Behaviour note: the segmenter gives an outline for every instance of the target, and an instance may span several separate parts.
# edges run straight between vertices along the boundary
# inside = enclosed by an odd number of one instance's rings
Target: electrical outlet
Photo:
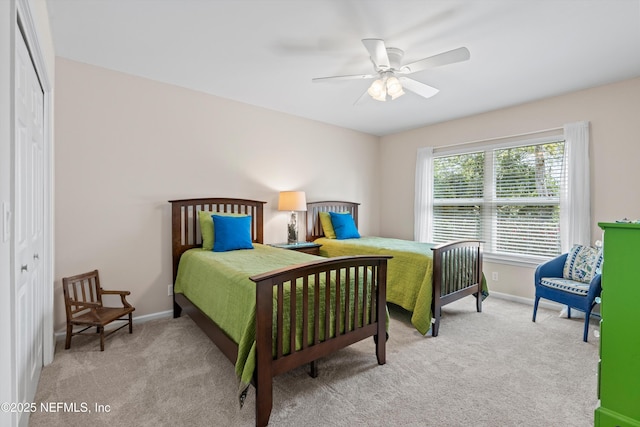
[[[498,281],[499,279],[498,272],[492,272],[492,280],[494,281]]]
[[[168,296],[172,296],[173,294],[173,286],[174,285],[170,284],[168,286]]]

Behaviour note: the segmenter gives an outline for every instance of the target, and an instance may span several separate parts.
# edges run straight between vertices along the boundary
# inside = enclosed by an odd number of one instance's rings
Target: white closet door
[[[43,255],[44,247],[44,132],[43,114],[44,94],[21,32],[16,30],[15,108],[16,114],[15,132],[15,214],[14,218],[15,242],[15,324],[17,376],[17,392],[18,402],[32,402],[43,363],[44,277]],[[18,425],[27,425],[28,415],[19,414]]]

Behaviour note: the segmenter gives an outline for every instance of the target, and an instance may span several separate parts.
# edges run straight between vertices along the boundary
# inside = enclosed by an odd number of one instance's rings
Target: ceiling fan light
[[[384,93],[379,94],[381,95],[373,96],[372,94],[372,97],[373,99],[378,101],[385,102],[386,100],[386,94]]]
[[[373,82],[367,91],[372,98],[379,101],[386,101],[386,91],[385,86],[382,80],[378,79]]]
[[[400,82],[397,78],[392,76],[392,77],[388,78],[386,84],[387,89],[387,93],[391,96],[392,99],[395,99],[403,95],[404,93],[402,86]]]
[[[390,94],[390,95],[393,101],[394,100],[399,97],[405,94],[405,93],[401,88],[400,91],[394,94]]]

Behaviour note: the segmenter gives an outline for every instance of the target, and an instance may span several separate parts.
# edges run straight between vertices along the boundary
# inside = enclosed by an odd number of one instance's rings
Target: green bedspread
[[[238,357],[235,364],[236,373],[240,380],[241,402],[255,371],[255,302],[255,283],[250,280],[250,276],[289,266],[324,258],[293,251],[279,249],[254,243],[254,250],[240,250],[225,252],[216,252],[200,249],[190,249],[181,256],[174,291],[183,294],[214,321],[226,334],[238,344]],[[301,348],[302,335],[301,331],[296,331],[298,338],[296,346]],[[288,313],[285,312],[285,334],[288,334]],[[324,325],[320,325],[320,338],[325,337]],[[300,330],[302,314],[297,315]],[[320,300],[320,309],[324,311],[324,301]],[[284,352],[288,352],[288,342],[285,342]],[[285,288],[285,299],[289,298],[287,288]],[[332,320],[330,334],[334,333]],[[299,302],[301,298],[299,291],[297,298]],[[290,306],[287,301],[283,307]],[[344,328],[342,320],[339,327]],[[302,307],[300,302],[295,307]],[[310,317],[314,315],[311,309]],[[310,332],[309,339],[313,336]]]
[[[376,255],[390,255],[394,257],[388,261],[387,278],[387,301],[412,312],[411,322],[418,331],[423,335],[427,333],[431,327],[431,317],[433,260],[431,248],[435,245],[405,240],[379,237],[364,236],[357,239],[348,239],[342,240],[323,238],[316,239],[315,243],[321,244],[320,254],[327,257],[348,256],[367,254]]]

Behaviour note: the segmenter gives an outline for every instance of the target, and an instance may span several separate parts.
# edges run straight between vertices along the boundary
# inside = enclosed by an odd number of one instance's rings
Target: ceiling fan
[[[375,74],[348,75],[314,78],[312,82],[321,82],[341,80],[366,79],[377,78],[366,92],[374,99],[380,101],[386,101],[387,97],[395,99],[404,94],[403,88],[427,98],[435,95],[439,90],[433,87],[406,76],[413,73],[427,69],[458,62],[467,61],[470,57],[469,51],[465,46],[422,59],[405,65],[401,63],[404,53],[401,49],[385,46],[384,40],[378,39],[363,39],[362,42],[369,53],[374,67]],[[356,102],[360,102],[361,96]]]

